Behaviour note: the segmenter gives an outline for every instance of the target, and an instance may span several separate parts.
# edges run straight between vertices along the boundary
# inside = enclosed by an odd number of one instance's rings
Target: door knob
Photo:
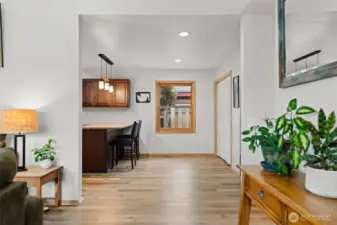
[[[264,198],[264,191],[262,190],[261,191],[260,190],[258,194],[260,198]]]

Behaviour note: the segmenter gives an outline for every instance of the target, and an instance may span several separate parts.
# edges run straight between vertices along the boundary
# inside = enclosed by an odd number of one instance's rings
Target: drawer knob
[[[264,191],[262,190],[260,192],[259,190],[258,196],[259,194],[260,198],[264,198]]]

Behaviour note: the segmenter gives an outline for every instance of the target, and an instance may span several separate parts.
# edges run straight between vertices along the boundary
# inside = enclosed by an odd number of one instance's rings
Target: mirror
[[[310,82],[337,76],[337,22],[337,11],[332,11],[329,7],[323,8],[329,4],[324,4],[324,0],[312,0],[310,5],[308,2],[295,0],[278,0],[279,51],[279,56],[280,72],[279,74],[280,88],[284,88]]]

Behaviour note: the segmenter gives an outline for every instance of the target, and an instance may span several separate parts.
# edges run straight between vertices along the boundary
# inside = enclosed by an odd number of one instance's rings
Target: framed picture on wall
[[[240,108],[240,80],[239,76],[237,76],[233,78],[233,107],[236,108]]]
[[[2,17],[1,6],[1,2],[0,4],[0,67],[3,67],[4,66],[3,53],[4,55],[3,48],[3,38],[2,23]]]
[[[136,103],[150,103],[151,101],[151,93],[149,92],[136,92]]]

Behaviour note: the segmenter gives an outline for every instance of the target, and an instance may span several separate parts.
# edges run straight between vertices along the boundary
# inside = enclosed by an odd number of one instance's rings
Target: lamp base
[[[23,171],[27,171],[25,161],[25,150],[26,148],[25,143],[26,143],[25,139],[25,135],[22,135],[20,132],[19,135],[15,135],[14,138],[14,149],[17,156],[18,162],[18,171],[22,172]],[[22,139],[22,149],[20,153],[18,153],[18,139]],[[19,162],[22,161],[22,164]]]
[[[18,172],[28,171],[27,170],[27,168],[22,167],[18,167]]]

